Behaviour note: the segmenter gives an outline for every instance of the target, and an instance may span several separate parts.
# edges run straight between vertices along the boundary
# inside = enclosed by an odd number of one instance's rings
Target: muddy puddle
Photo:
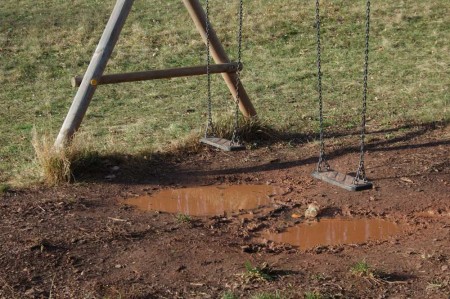
[[[322,245],[330,245],[353,244],[363,243],[369,241],[384,240],[401,232],[405,228],[393,222],[381,219],[328,219],[324,218],[317,222],[307,223],[303,223],[294,227],[288,228],[285,232],[279,233],[266,233],[264,236],[266,239],[281,243],[285,243],[290,244],[304,250]]]
[[[269,206],[272,202],[271,197],[280,192],[276,187],[265,185],[235,185],[231,186],[208,186],[192,188],[171,189],[163,190],[151,196],[143,196],[127,199],[124,203],[138,208],[145,211],[157,211],[195,216],[212,216],[236,213],[243,210],[252,210],[263,207]]]

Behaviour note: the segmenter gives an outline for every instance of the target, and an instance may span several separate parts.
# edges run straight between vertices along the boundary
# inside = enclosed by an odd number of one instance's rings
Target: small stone
[[[110,169],[113,171],[117,171],[120,170],[120,167],[118,166],[114,166]]]
[[[319,205],[315,203],[311,203],[310,205],[309,203],[307,210],[305,212],[305,217],[308,219],[316,218],[320,211],[320,209]]]
[[[115,268],[118,269],[122,268],[122,265],[118,264],[117,265],[116,263]]]

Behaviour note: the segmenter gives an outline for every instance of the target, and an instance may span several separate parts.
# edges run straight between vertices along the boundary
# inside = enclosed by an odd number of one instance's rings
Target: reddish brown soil
[[[279,291],[288,298],[303,298],[305,292],[314,291],[334,298],[450,298],[450,127],[425,126],[372,134],[366,158],[367,174],[375,186],[372,190],[352,193],[313,179],[310,174],[315,167],[317,144],[304,143],[292,146],[296,141],[262,145],[255,149],[236,153],[226,153],[204,148],[198,154],[179,157],[154,157],[141,160],[104,158],[101,164],[91,168],[92,172],[79,174],[77,183],[61,187],[12,190],[0,196],[0,298],[219,298],[229,290],[241,298],[249,298],[258,293]],[[253,219],[242,221],[237,216],[195,217],[189,222],[182,222],[173,215],[154,212],[142,212],[120,204],[121,200],[135,195],[152,194],[162,189],[211,184],[272,184],[286,191],[275,198],[277,205],[276,211],[257,213]],[[260,238],[262,232],[269,230],[279,230],[305,220],[289,217],[294,213],[302,214],[308,204],[315,201],[324,209],[321,216],[380,217],[407,224],[407,231],[398,236],[384,241],[316,248],[305,252],[284,244],[274,244]],[[355,136],[334,138],[328,151],[331,164],[341,171],[354,171],[357,163]],[[272,267],[273,281],[257,281],[244,276],[246,260],[256,266],[266,262]],[[375,276],[358,276],[351,273],[351,266],[360,261],[366,261],[375,270]],[[115,165],[120,167],[110,182],[105,179]]]

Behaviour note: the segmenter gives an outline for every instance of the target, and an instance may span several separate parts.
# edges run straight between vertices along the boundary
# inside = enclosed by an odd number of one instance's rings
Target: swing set
[[[317,39],[317,57],[318,79],[318,94],[319,110],[320,132],[320,143],[319,160],[316,169],[312,175],[316,178],[348,190],[351,191],[358,191],[372,188],[372,183],[367,180],[365,172],[364,154],[365,150],[366,117],[367,97],[368,70],[369,52],[370,13],[370,0],[366,0],[366,19],[364,64],[363,81],[363,94],[361,118],[360,151],[360,156],[359,165],[355,176],[353,177],[349,175],[340,173],[332,169],[326,159],[325,154],[324,136],[323,113],[322,83],[321,60],[321,44],[320,27],[321,23],[320,18],[320,4],[319,0],[316,0],[316,17]]]
[[[243,0],[239,0],[237,46],[237,62],[231,62],[211,25],[209,0],[205,0],[205,11],[198,0],[182,0],[197,29],[206,45],[206,66],[186,67],[160,70],[104,75],[104,70],[120,35],[122,29],[135,0],[117,0],[116,4],[84,76],[77,76],[72,79],[72,85],[78,89],[71,106],[55,142],[55,147],[59,149],[63,148],[80,126],[89,105],[98,85],[112,84],[188,76],[207,75],[207,120],[204,136],[199,142],[227,151],[232,151],[245,149],[238,135],[239,121],[239,109],[246,118],[256,117],[256,112],[240,79],[240,73],[243,68],[242,57]],[[354,177],[333,170],[326,159],[325,150],[323,118],[322,79],[321,65],[320,3],[316,0],[317,56],[318,80],[318,93],[320,128],[320,142],[319,159],[316,169],[312,175],[316,178],[351,191],[358,191],[372,188],[372,183],[367,180],[365,173],[364,159],[367,89],[369,49],[370,7],[370,0],[366,0],[366,23],[364,77],[360,142],[360,157],[358,169]],[[232,136],[230,140],[215,135],[212,114],[211,74],[221,74],[234,99],[234,120]],[[211,63],[212,58],[216,64]]]
[[[207,47],[206,45],[207,53],[207,87],[208,117],[205,132],[205,136],[199,141],[201,142],[226,151],[232,151],[245,149],[244,145],[239,141],[238,131],[240,92],[239,86],[240,78],[240,67],[237,68],[236,72],[235,95],[236,93],[233,133],[231,140],[229,140],[215,136],[212,117],[212,103],[211,84],[210,61],[211,63],[210,54],[210,36],[211,26],[210,28],[209,0],[206,0],[206,33]],[[239,21],[238,38],[238,52],[237,56],[238,58],[237,65],[242,67],[242,38],[243,16],[243,0],[239,0],[239,8],[238,17]]]

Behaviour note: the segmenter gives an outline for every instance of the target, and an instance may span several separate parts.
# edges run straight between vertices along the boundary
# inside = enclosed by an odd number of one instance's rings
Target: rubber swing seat
[[[349,191],[360,191],[370,189],[372,189],[373,185],[372,182],[366,181],[368,182],[354,182],[354,177],[346,174],[343,174],[333,170],[327,171],[320,171],[322,172],[314,171],[312,174],[312,176],[318,179],[339,187],[345,189]]]
[[[221,149],[225,151],[236,151],[245,149],[245,146],[241,144],[237,144],[233,143],[229,140],[223,138],[209,137],[205,137],[200,139],[200,142]]]

